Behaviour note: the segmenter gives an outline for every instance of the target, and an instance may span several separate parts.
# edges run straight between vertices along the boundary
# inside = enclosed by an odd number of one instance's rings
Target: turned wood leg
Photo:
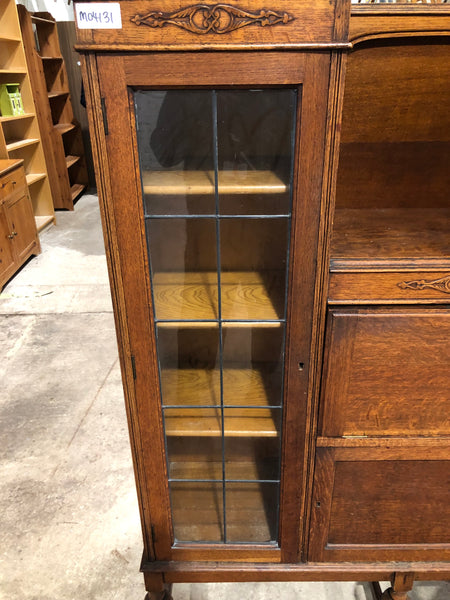
[[[372,584],[374,593],[376,600],[408,600],[408,592],[412,590],[414,582],[414,573],[406,573],[402,574],[398,573],[394,573],[391,579],[391,588],[386,589],[384,593],[380,595],[380,587],[376,583]]]
[[[172,584],[164,584],[164,589],[160,591],[156,592],[152,591],[153,592],[147,592],[145,599],[146,600],[172,600],[172,594],[171,596],[172,588]]]
[[[147,595],[145,596],[145,600],[172,600],[172,584],[170,583],[165,583],[164,585],[164,589],[159,592],[147,592]]]

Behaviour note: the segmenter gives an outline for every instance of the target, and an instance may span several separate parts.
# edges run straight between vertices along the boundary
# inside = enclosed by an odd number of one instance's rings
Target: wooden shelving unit
[[[29,13],[24,6],[19,6],[18,9],[25,50],[29,67],[38,118],[42,134],[43,145],[48,167],[49,176],[55,208],[73,210],[74,202],[86,187],[88,181],[80,128],[73,113],[67,75],[63,58],[60,49],[56,23],[49,13]]]
[[[51,191],[38,121],[36,117],[34,100],[21,34],[16,4],[13,0],[6,0],[1,3],[0,10],[0,64],[0,83],[19,83],[25,114],[15,116],[7,115],[0,116],[0,159],[22,159],[25,171],[38,231],[55,220]]]

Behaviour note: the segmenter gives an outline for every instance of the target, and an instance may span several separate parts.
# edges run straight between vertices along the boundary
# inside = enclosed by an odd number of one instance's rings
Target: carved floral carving
[[[417,290],[430,289],[434,289],[438,291],[450,294],[450,275],[439,279],[429,281],[423,280],[418,280],[407,282],[402,282],[397,285],[402,289],[410,289]]]
[[[210,33],[225,34],[246,26],[257,24],[263,27],[286,24],[292,21],[294,17],[285,12],[278,12],[271,10],[262,9],[257,12],[250,12],[225,4],[208,5],[204,4],[199,4],[169,13],[164,13],[160,11],[152,11],[144,15],[136,14],[130,20],[137,25],[146,25],[153,28],[163,27],[167,25],[173,25],[196,34],[206,34]]]

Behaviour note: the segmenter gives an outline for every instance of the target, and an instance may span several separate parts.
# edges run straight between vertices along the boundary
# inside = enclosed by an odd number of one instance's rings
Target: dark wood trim
[[[294,195],[296,202],[293,214],[290,273],[290,288],[288,312],[290,318],[287,329],[287,338],[291,340],[286,354],[284,428],[282,471],[283,475],[281,504],[280,539],[284,562],[298,562],[302,545],[304,522],[301,518],[306,501],[307,476],[310,463],[309,450],[311,443],[310,415],[311,407],[309,402],[315,385],[314,367],[317,350],[317,340],[320,324],[313,315],[321,314],[321,270],[317,270],[319,229],[323,214],[324,161],[328,102],[328,87],[332,55],[325,53],[319,55],[307,54],[305,68],[305,82],[302,88],[302,106],[299,118],[300,143],[296,153],[298,157],[296,186]],[[300,361],[304,365],[301,372],[298,367]]]
[[[85,92],[87,104],[87,113],[91,135],[93,157],[96,177],[106,254],[113,306],[125,399],[125,404],[129,426],[134,471],[137,484],[138,499],[143,535],[145,556],[154,559],[153,544],[144,525],[146,518],[150,518],[148,500],[145,494],[145,470],[134,440],[139,437],[139,424],[136,413],[136,399],[134,395],[133,375],[131,362],[126,359],[131,355],[126,316],[124,288],[121,284],[122,278],[114,214],[109,205],[111,194],[111,181],[108,175],[108,164],[103,119],[96,56],[82,56],[81,65],[85,87]]]
[[[305,564],[283,564],[279,565],[267,564],[230,563],[218,562],[166,562],[142,563],[142,572],[163,572],[165,580],[175,583],[188,582],[265,581],[353,581],[357,580],[368,581],[388,581],[393,573],[407,573],[414,572],[415,580],[428,581],[446,580],[450,578],[450,562],[394,562],[388,561],[384,563],[370,562],[359,564],[342,562],[342,563],[333,562],[327,563],[310,562]]]
[[[133,125],[129,119],[129,102],[122,56],[98,56],[97,61],[100,66],[100,97],[106,97],[109,123],[109,132],[105,139],[106,153],[124,166],[120,173],[112,168],[109,172],[111,186],[108,196],[111,203],[108,211],[114,216],[115,224],[114,241],[117,245],[121,276],[120,288],[134,289],[134,293],[123,298],[122,313],[128,316],[126,325],[128,342],[126,353],[123,359],[127,377],[127,388],[135,390],[136,394],[130,407],[132,428],[131,433],[134,440],[136,456],[141,455],[143,460],[141,475],[145,473],[160,474],[151,485],[146,476],[139,486],[147,497],[150,514],[144,513],[144,524],[147,539],[151,538],[150,523],[154,523],[155,536],[153,544],[158,556],[170,557],[171,540],[170,515],[162,426],[162,419],[159,398],[159,381],[154,350],[154,335],[149,276],[146,267],[146,249],[143,244],[145,240],[141,194],[136,177],[135,149],[133,142]],[[131,355],[135,356],[137,377],[134,381]],[[129,200],[126,204],[120,201],[125,197]],[[137,281],[143,281],[145,285],[137,285]]]

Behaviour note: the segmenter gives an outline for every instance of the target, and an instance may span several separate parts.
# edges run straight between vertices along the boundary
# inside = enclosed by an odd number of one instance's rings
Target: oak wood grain
[[[374,270],[383,262],[379,261],[376,266],[371,261],[366,261],[363,265],[359,262],[360,267],[365,266],[368,272],[357,272],[357,267],[353,261],[352,265],[356,272],[336,271],[331,273],[329,288],[329,304],[336,304],[448,304],[450,300],[450,295],[445,289],[445,285],[439,283],[450,280],[450,271],[416,271],[412,266],[410,271],[392,271],[393,267],[387,272],[378,272]],[[343,269],[345,261],[340,261],[339,264]]]
[[[377,451],[373,447],[370,455],[361,448],[318,448],[317,453],[316,482],[314,497],[310,559],[323,561],[346,560],[361,562],[375,560],[438,560],[450,553],[448,542],[448,522],[450,462],[444,459],[439,449],[435,451],[424,442],[417,441],[417,453],[408,456],[405,451],[399,455],[397,448],[386,445],[383,460],[377,460]],[[330,457],[334,463],[333,477],[320,475],[324,468],[328,473]],[[426,485],[427,494],[417,495],[417,485]],[[326,483],[324,490],[320,484],[323,479]],[[358,487],[358,494],[354,493],[355,482]]]
[[[161,378],[162,400],[164,405],[194,406],[199,405],[220,406],[220,373],[218,368],[204,369],[198,368],[161,368]],[[224,394],[224,405],[258,406],[279,405],[281,391],[271,375],[272,370],[270,364],[251,365],[254,368],[241,368],[237,366],[229,366],[225,363],[222,375],[222,382]]]
[[[345,42],[346,27],[334,28],[336,16],[346,21],[349,8],[348,3],[341,0],[331,3],[326,0],[317,0],[312,4],[307,5],[299,0],[279,0],[273,4],[263,4],[257,5],[249,0],[231,0],[220,5],[230,7],[229,13],[233,8],[259,15],[261,10],[272,10],[290,17],[272,26],[267,22],[263,23],[259,22],[222,34],[214,33],[213,29],[206,33],[200,34],[172,24],[151,27],[144,24],[136,25],[141,21],[136,15],[143,17],[154,11],[167,15],[195,5],[195,3],[178,0],[166,0],[159,5],[155,4],[150,7],[144,0],[121,3],[122,21],[122,29],[116,30],[113,38],[108,30],[96,29],[78,29],[78,47],[102,50],[142,50],[146,49],[171,50],[185,49],[198,50],[213,48],[223,49],[245,47],[250,49],[261,48],[281,48],[313,45],[326,46]],[[229,17],[219,15],[220,20],[229,21]],[[207,4],[211,7],[218,3]],[[199,20],[193,16],[194,22]]]
[[[213,195],[215,191],[214,171],[144,171],[142,177],[144,194],[161,195]],[[218,193],[243,195],[254,194],[275,194],[287,192],[287,185],[274,173],[270,171],[234,171],[218,171]]]
[[[180,273],[156,273],[153,278],[153,288],[156,316],[157,320],[179,320],[175,323],[165,323],[164,326],[180,327],[180,322],[185,319],[207,320],[219,318],[218,307],[218,276],[216,272]],[[282,319],[284,315],[281,311],[284,301],[283,295],[284,291],[280,283],[280,274],[270,272],[261,273],[253,272],[232,272],[222,271],[220,275],[221,295],[221,317],[225,319],[263,321]],[[211,327],[209,323],[203,321],[202,326]],[[274,327],[279,327],[281,323],[272,323]]]
[[[363,259],[373,265],[394,259],[401,259],[405,265],[419,258],[422,264],[428,262],[442,269],[450,254],[450,239],[448,233],[450,222],[450,210],[442,208],[422,209],[407,208],[403,209],[370,209],[347,208],[336,210],[331,251],[331,261],[350,259]]]
[[[356,435],[417,435],[432,436],[450,434],[450,414],[448,410],[448,365],[450,361],[450,347],[448,343],[450,332],[450,312],[446,310],[430,309],[393,309],[389,311],[375,308],[364,310],[332,310],[329,314],[328,326],[330,330],[327,355],[325,360],[321,402],[322,423],[320,430],[322,435],[329,436]]]

